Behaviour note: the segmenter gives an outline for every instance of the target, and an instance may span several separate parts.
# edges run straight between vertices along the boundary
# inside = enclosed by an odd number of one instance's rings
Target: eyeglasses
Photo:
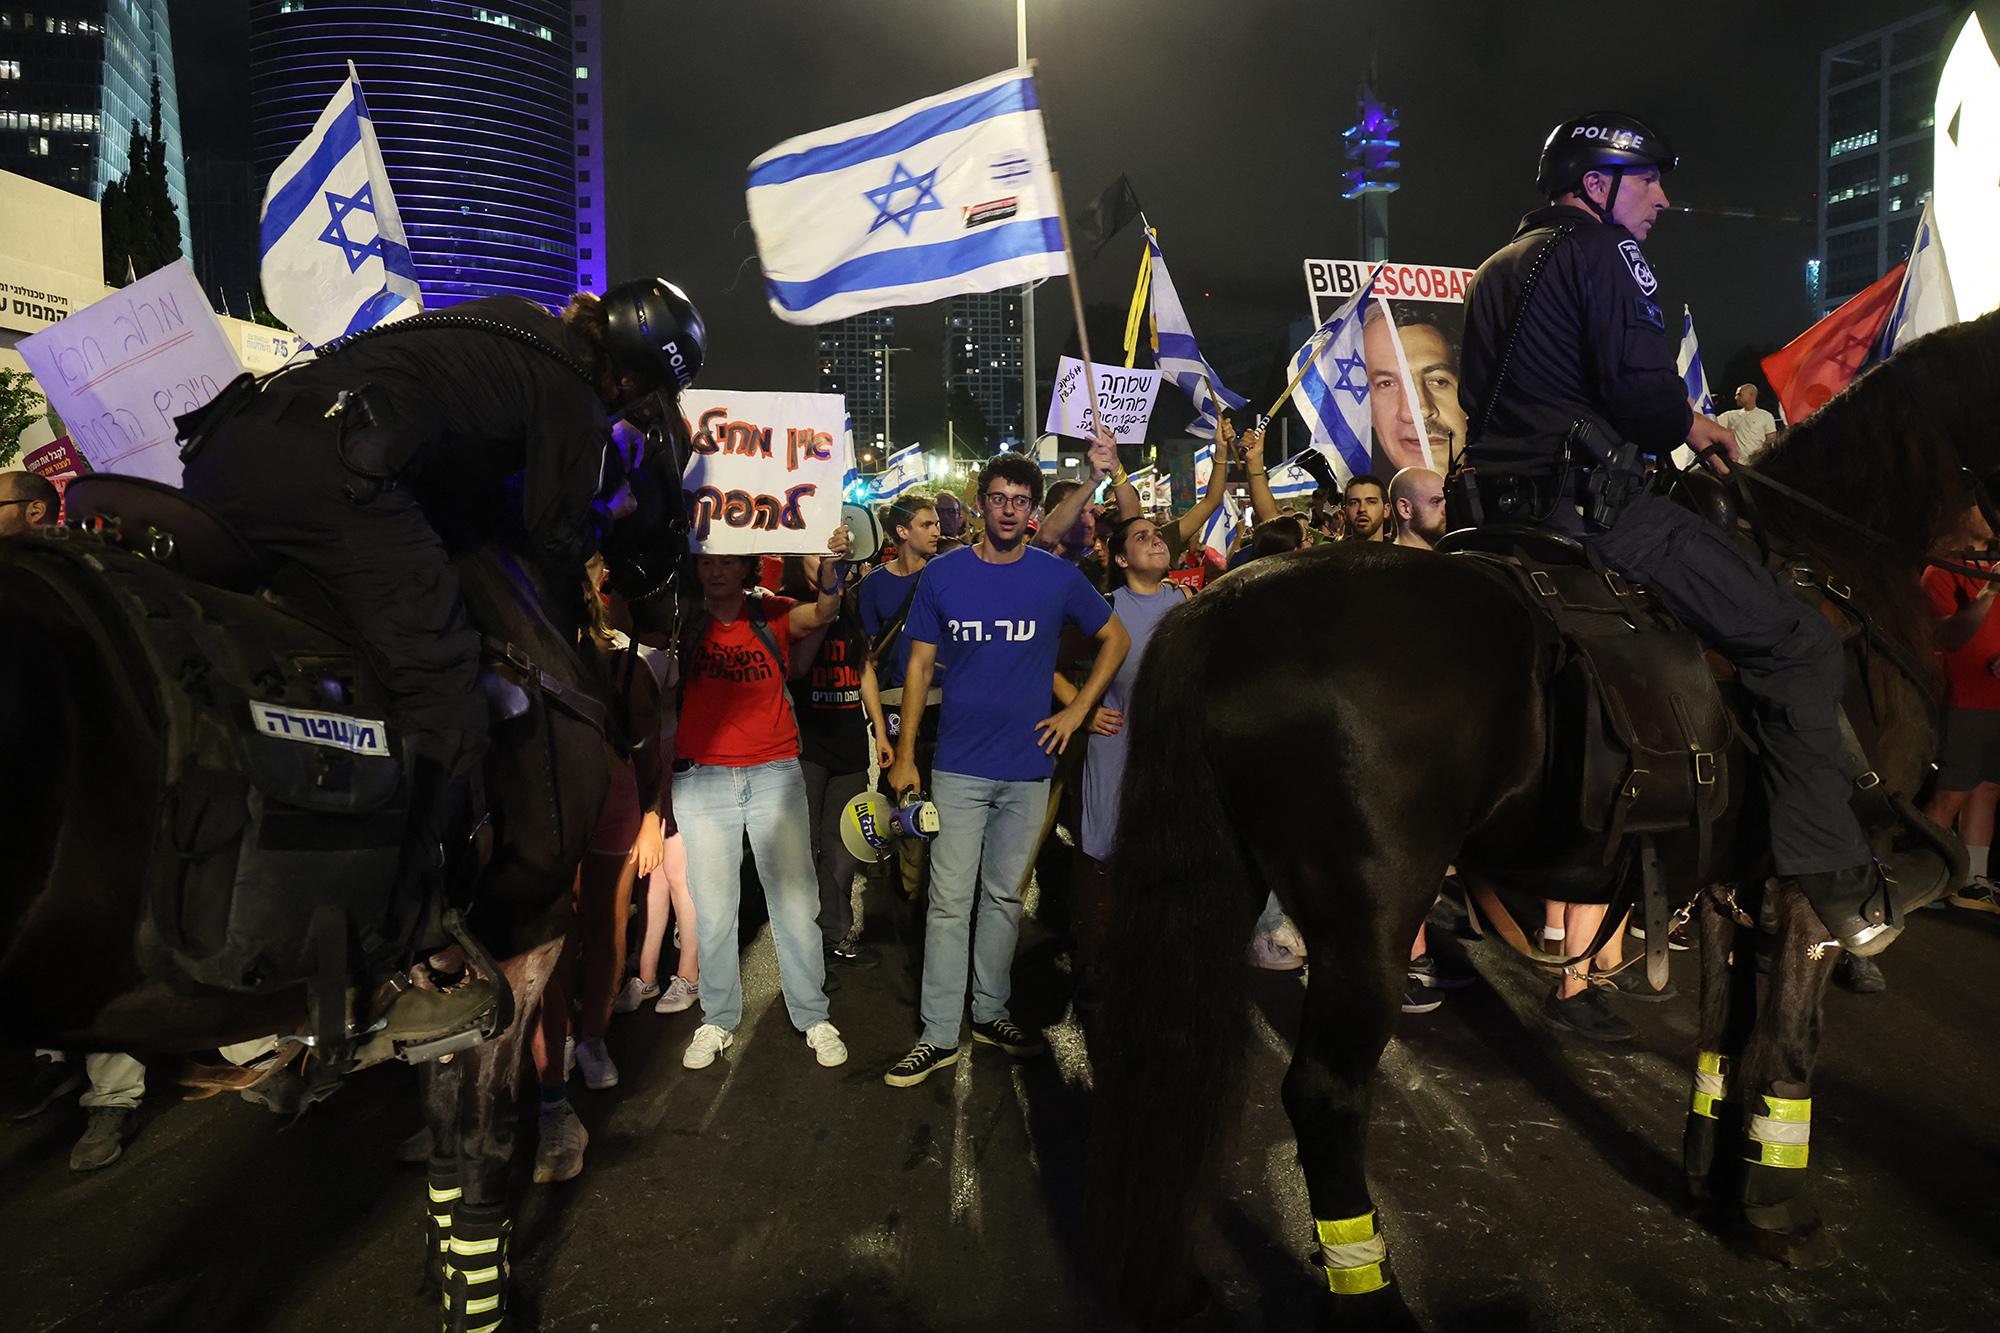
[[[982,501],[988,506],[1005,513],[1028,512],[1034,507],[1033,497],[1026,495],[1010,495],[994,492],[983,493]]]

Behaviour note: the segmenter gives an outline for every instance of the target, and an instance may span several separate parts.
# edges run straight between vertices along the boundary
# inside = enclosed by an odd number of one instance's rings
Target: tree
[[[978,455],[990,454],[994,444],[992,430],[981,409],[967,388],[960,386],[950,390],[947,405],[947,417],[952,429],[950,438],[954,438],[958,447]]]
[[[0,368],[0,468],[12,465],[20,451],[20,436],[27,427],[43,417],[47,405],[44,397],[37,391],[33,377],[29,373]]]
[[[172,200],[166,164],[160,86],[157,77],[152,81],[149,127],[144,131],[136,120],[132,123],[126,172],[122,179],[105,187],[101,208],[106,283],[122,287],[130,277],[143,277],[181,257],[182,235],[180,221]]]

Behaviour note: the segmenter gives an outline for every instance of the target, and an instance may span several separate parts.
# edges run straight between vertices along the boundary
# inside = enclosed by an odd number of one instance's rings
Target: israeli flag
[[[1885,322],[1880,356],[1893,355],[1910,341],[1960,321],[1950,274],[1936,224],[1932,202],[1926,199],[1896,303]]]
[[[746,199],[772,310],[785,323],[816,325],[887,307],[926,304],[954,296],[1025,284],[1068,273],[1052,173],[1032,70],[1024,66],[891,111],[787,140],[751,162]]]
[[[1230,409],[1242,408],[1247,400],[1230,392],[1202,356],[1166,266],[1154,232],[1149,227],[1146,234],[1151,258],[1151,296],[1154,325],[1158,343],[1157,367],[1190,399],[1197,411],[1197,418],[1188,428],[1188,435],[1213,439],[1217,425],[1216,398]]]
[[[1287,374],[1295,383],[1291,399],[1311,430],[1311,447],[1325,456],[1342,487],[1355,475],[1369,472],[1371,429],[1368,400],[1368,379],[1363,351],[1363,322],[1375,285],[1379,266],[1359,293],[1338,308],[1291,358]]]
[[[1233,495],[1225,491],[1221,502],[1203,529],[1202,539],[1205,550],[1219,561],[1226,563],[1241,524],[1241,510]]]
[[[422,299],[409,249],[355,68],[349,61],[349,74],[306,138],[270,177],[261,223],[261,279],[269,310],[314,345],[422,311]]]
[[[1684,328],[1677,361],[1679,372],[1686,385],[1686,395],[1703,415],[1713,416],[1715,411],[1714,402],[1705,376],[1691,314],[1691,309],[1684,305]]]
[[[928,473],[921,445],[914,445],[891,455],[886,466],[873,478],[873,497],[879,501],[893,500],[926,480]]]
[[[1287,462],[1269,470],[1266,480],[1274,497],[1284,498],[1310,494],[1318,487],[1318,483],[1306,469],[1295,462]]]

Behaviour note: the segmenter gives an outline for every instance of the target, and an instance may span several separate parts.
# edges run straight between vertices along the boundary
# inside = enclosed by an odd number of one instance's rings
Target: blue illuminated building
[[[372,117],[428,308],[491,295],[519,295],[559,310],[577,290],[601,290],[607,279],[603,242],[602,84],[598,0],[489,0],[485,5],[448,0],[254,0],[250,6],[251,72],[258,197],[270,174],[305,136],[354,61]]]
[[[184,248],[188,226],[188,200],[167,0],[49,0],[46,4],[19,0],[0,11],[0,168],[85,197],[101,200],[104,187],[124,177],[128,164],[131,127],[136,120],[143,131],[150,118],[151,81],[157,76],[161,86],[162,126],[169,191],[182,226]]]

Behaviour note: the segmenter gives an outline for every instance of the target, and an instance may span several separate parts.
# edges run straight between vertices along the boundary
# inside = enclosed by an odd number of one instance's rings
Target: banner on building
[[[693,525],[689,545],[698,554],[825,554],[827,538],[840,523],[843,479],[855,465],[846,431],[847,411],[842,395],[686,390],[680,401],[695,455],[683,478],[684,499]]]
[[[1097,405],[1105,423],[1120,444],[1143,444],[1160,385],[1161,373],[1158,369],[1133,369],[1092,363]],[[1082,360],[1064,355],[1060,360],[1045,429],[1048,433],[1088,440],[1096,429]]]
[[[1308,259],[1303,263],[1315,326],[1323,324],[1337,308],[1367,287],[1371,273],[1376,275],[1375,288],[1364,320],[1361,358],[1333,388],[1368,402],[1371,427],[1370,467],[1385,483],[1405,467],[1428,466],[1443,473],[1452,452],[1464,448],[1467,418],[1458,400],[1459,356],[1463,333],[1463,302],[1475,270],[1447,266]]]
[[[168,265],[21,341],[17,346],[53,410],[68,428],[71,440],[94,470],[138,476],[178,486],[182,477],[174,419],[206,404],[243,370],[229,340],[185,260]]]

